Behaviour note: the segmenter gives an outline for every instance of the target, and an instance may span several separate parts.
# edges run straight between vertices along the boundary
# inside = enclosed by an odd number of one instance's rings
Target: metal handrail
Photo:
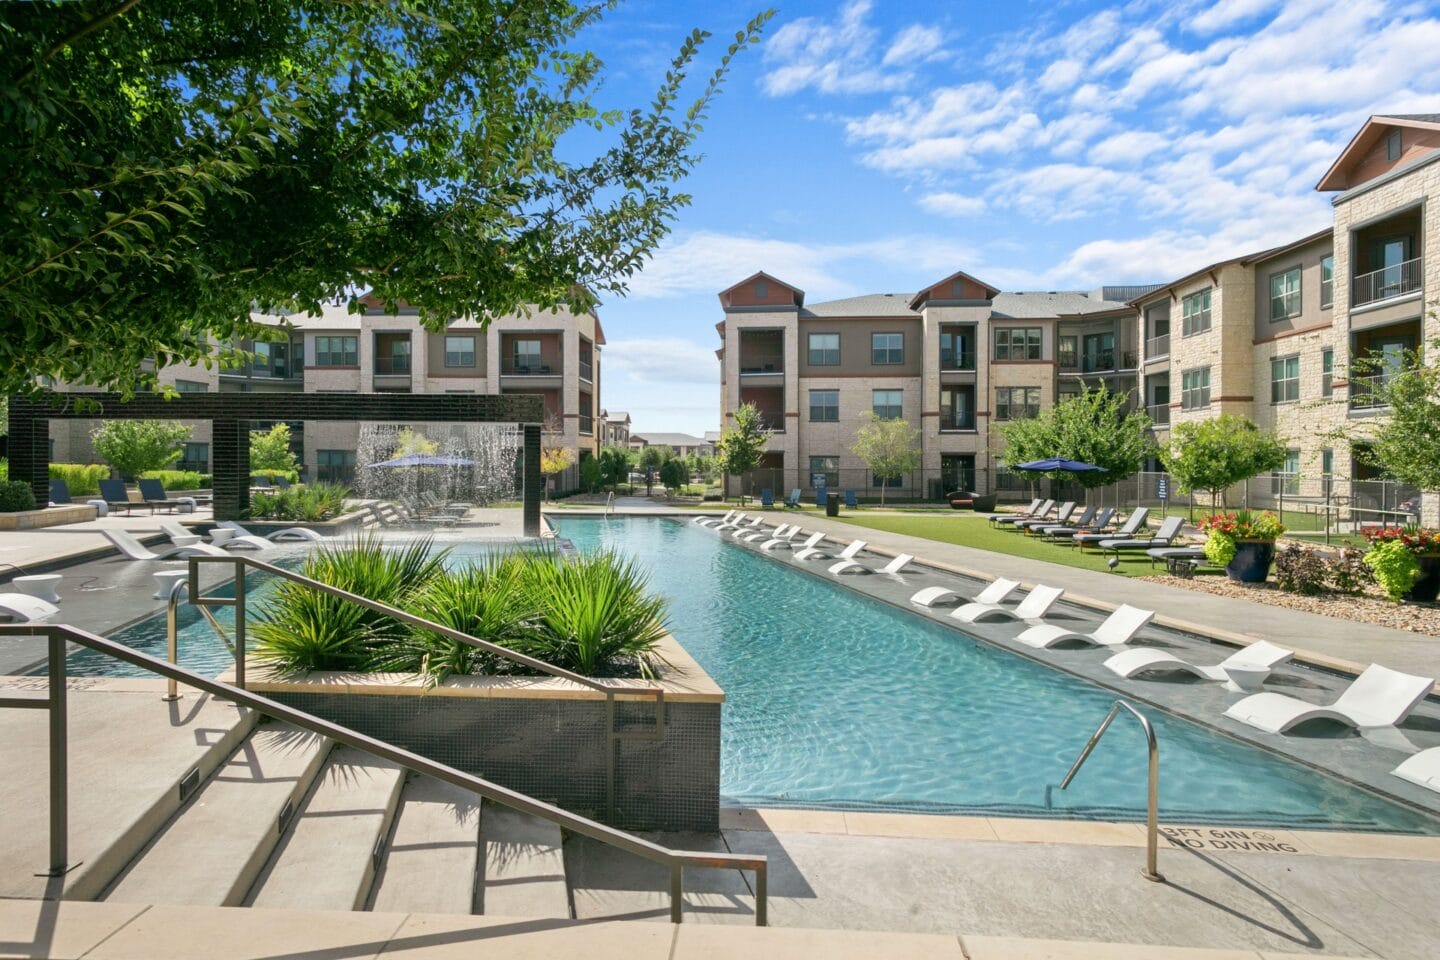
[[[658,685],[631,685],[616,687],[462,632],[453,628],[249,556],[200,556],[188,557],[189,575],[186,581],[189,602],[204,612],[223,640],[224,634],[204,608],[214,606],[233,606],[236,612],[232,644],[235,666],[235,685],[243,689],[246,684],[247,587],[244,569],[249,567],[386,615],[398,621],[476,648],[557,678],[568,680],[602,693],[606,701],[608,744],[606,763],[607,816],[615,814],[615,746],[622,741],[645,740],[662,741],[665,734],[665,690]],[[638,699],[653,697],[655,704],[655,723],[653,729],[620,731],[615,728],[617,694]],[[199,566],[203,563],[233,564],[235,592],[234,598],[204,596],[200,591]],[[178,615],[173,628],[167,622],[167,628],[178,634]],[[178,662],[172,652],[171,663]]]
[[[605,516],[613,515],[615,496],[614,491],[612,490],[607,495],[607,499],[605,507]]]
[[[671,868],[671,923],[682,921],[683,871],[685,867],[750,870],[755,874],[756,926],[767,925],[767,857],[728,853],[674,850],[549,804],[439,762],[222,681],[215,680],[70,625],[41,623],[0,624],[0,636],[45,636],[48,641],[48,699],[22,695],[0,696],[0,707],[50,709],[50,876],[59,876],[79,865],[68,861],[68,780],[66,766],[66,644],[73,642],[212,695],[397,764],[408,770],[443,781],[519,812],[550,821],[563,828]]]
[[[1130,712],[1139,722],[1147,738],[1148,762],[1147,839],[1146,867],[1141,873],[1146,879],[1157,882],[1164,882],[1164,877],[1158,871],[1157,863],[1158,837],[1158,784],[1159,780],[1158,745],[1153,727],[1148,718],[1129,702],[1117,699],[1112,705],[1105,718],[1091,737],[1059,785],[1062,790],[1066,789],[1122,708]]]

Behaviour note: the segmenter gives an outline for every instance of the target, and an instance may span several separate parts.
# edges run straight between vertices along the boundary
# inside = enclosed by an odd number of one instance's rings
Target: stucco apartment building
[[[475,321],[457,320],[440,333],[421,328],[415,309],[402,304],[395,315],[384,313],[380,303],[365,301],[366,313],[353,313],[345,306],[324,305],[320,316],[255,316],[256,321],[288,329],[287,337],[277,342],[240,344],[258,355],[253,362],[234,370],[177,365],[160,370],[158,379],[182,392],[405,393],[538,393],[545,398],[546,423],[542,441],[548,446],[566,446],[576,451],[576,464],[595,453],[603,442],[606,422],[600,417],[602,326],[594,312],[542,311],[494,319],[483,332]],[[360,425],[352,422],[296,422],[291,423],[294,445],[308,478],[348,480],[354,473]],[[94,460],[89,434],[94,422],[74,421],[52,424],[53,461],[61,462]],[[197,424],[180,466],[205,472],[209,465],[209,425]]]
[[[822,477],[828,489],[851,488],[861,497],[895,496],[936,498],[953,489],[989,490],[997,482],[998,423],[1033,415],[1088,382],[1135,394],[1139,360],[1135,310],[1125,302],[1144,288],[1107,288],[1092,292],[1007,293],[960,271],[916,293],[877,294],[806,305],[804,291],[761,271],[720,293],[724,319],[716,326],[721,336],[722,422],[729,428],[740,405],[754,403],[774,433],[755,480],[757,486],[812,491]],[[902,417],[920,429],[922,468],[904,477],[873,477],[850,449],[866,410],[887,418]]]
[[[1436,291],[1440,289],[1440,115],[1372,116],[1321,179],[1316,189],[1335,193],[1333,226],[1284,245],[1207,266],[1131,301],[1140,312],[1144,347],[1142,391],[1162,440],[1172,424],[1230,413],[1241,414],[1288,440],[1289,459],[1273,480],[1269,494],[1321,499],[1328,495],[1362,509],[1393,510],[1406,491],[1391,492],[1369,483],[1376,471],[1357,456],[1352,439],[1363,440],[1366,425],[1387,414],[1373,399],[1373,382],[1399,367],[1401,355],[1440,335],[1440,321],[1434,316]],[[1349,376],[1352,358],[1380,358],[1386,370],[1366,376]]]

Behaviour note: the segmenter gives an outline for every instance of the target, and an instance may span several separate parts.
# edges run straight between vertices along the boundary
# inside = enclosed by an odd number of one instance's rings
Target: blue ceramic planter
[[[1245,540],[1236,542],[1236,553],[1225,569],[1229,578],[1236,581],[1248,583],[1258,583],[1266,581],[1274,558],[1275,548],[1274,541]]]

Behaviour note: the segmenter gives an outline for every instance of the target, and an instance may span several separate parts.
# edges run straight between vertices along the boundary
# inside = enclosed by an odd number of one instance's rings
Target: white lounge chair
[[[1104,666],[1121,677],[1129,678],[1143,672],[1176,671],[1186,672],[1202,678],[1224,682],[1230,681],[1225,668],[1242,667],[1256,669],[1268,669],[1293,658],[1293,651],[1262,640],[1247,645],[1216,665],[1194,665],[1169,652],[1153,648],[1135,648],[1119,652],[1105,661]]]
[[[711,528],[717,531],[723,531],[738,528],[746,524],[747,515],[742,512],[737,512],[731,519]],[[759,517],[754,518],[750,518],[749,526],[754,526]]]
[[[272,542],[291,540],[313,542],[321,542],[330,538],[323,535],[311,529],[303,527],[289,527],[267,534],[256,534],[236,521],[221,521],[216,526],[223,529],[233,530],[239,536],[261,537]]]
[[[961,622],[972,623],[988,620],[1021,620],[1034,623],[1041,623],[1045,614],[1064,593],[1063,589],[1038,584],[1013,610],[998,603],[973,602],[962,605],[950,615]]]
[[[22,622],[45,621],[60,611],[58,606],[43,599],[19,592],[0,593],[0,617],[8,621]]]
[[[835,575],[850,574],[864,574],[877,573],[893,575],[901,573],[909,563],[913,561],[913,556],[908,554],[898,554],[891,562],[880,568],[873,568],[853,559],[842,560],[828,568],[828,572]]]
[[[732,537],[738,537],[747,532],[756,532],[762,528],[764,521],[763,515],[756,515],[747,523],[738,525],[728,530]]]
[[[1330,706],[1321,706],[1276,692],[1263,692],[1246,697],[1232,705],[1224,712],[1226,716],[1271,733],[1283,733],[1303,722],[1321,718],[1332,719],[1359,728],[1383,728],[1398,725],[1424,699],[1434,685],[1434,679],[1410,675],[1372,663]]]
[[[178,523],[173,521],[164,521],[160,523],[161,530],[177,545],[192,545],[199,535]],[[257,536],[236,534],[222,544],[216,544],[224,548],[228,548],[233,544],[235,548],[252,549],[267,549],[273,546],[271,542]]]
[[[696,523],[703,526],[717,526],[721,524],[728,523],[735,516],[738,511],[731,509],[723,517],[703,516],[695,518],[692,522]]]
[[[1095,630],[1088,632],[1078,632],[1056,624],[1045,623],[1029,627],[1016,638],[1020,642],[1038,648],[1046,648],[1070,639],[1100,646],[1118,646],[1129,642],[1139,630],[1153,619],[1154,612],[1122,604],[1107,617]]]
[[[839,554],[832,555],[819,545],[798,551],[794,555],[795,559],[801,560],[824,559],[847,560],[852,559],[862,552],[867,544],[866,541],[856,540],[847,545]]]
[[[226,552],[218,547],[202,543],[184,546],[172,546],[158,551],[152,551],[127,532],[122,530],[107,529],[100,532],[127,558],[138,561],[151,561],[167,559],[182,559],[197,555],[220,556],[229,556]]]
[[[789,535],[783,538],[773,538],[761,544],[760,548],[769,551],[781,549],[791,549],[797,552],[815,547],[823,540],[824,534],[819,532],[811,534],[807,539],[797,546],[793,542],[794,537],[800,533],[800,528],[797,524]]]
[[[938,586],[930,586],[919,591],[911,597],[911,602],[922,606],[929,607],[960,600],[959,593],[949,588]],[[987,604],[999,604],[1011,593],[1019,587],[1019,581],[998,578],[992,582],[974,598],[975,602]]]
[[[787,524],[781,524],[770,530],[759,529],[736,534],[734,538],[748,542],[755,542],[778,538],[784,538],[792,528],[798,529],[798,526]]]
[[[1440,792],[1440,747],[1432,747],[1411,756],[1392,771],[1393,775],[1434,791]]]

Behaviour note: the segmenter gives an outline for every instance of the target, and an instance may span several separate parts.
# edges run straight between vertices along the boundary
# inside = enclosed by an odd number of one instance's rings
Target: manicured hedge
[[[148,471],[142,474],[143,478],[160,480],[167,491],[174,490],[190,490],[209,489],[213,484],[212,475],[192,471],[164,470]]]
[[[297,483],[299,480],[299,474],[297,470],[256,469],[251,471],[251,477],[258,477],[263,476],[270,479],[272,484],[277,477],[283,476],[292,483]]]
[[[8,481],[0,482],[0,512],[15,512],[33,510],[37,508],[36,500],[30,485],[22,481]]]
[[[99,464],[76,464],[51,462],[49,466],[49,478],[64,480],[73,499],[98,495],[99,491],[99,480],[110,478],[111,472],[110,466]]]

